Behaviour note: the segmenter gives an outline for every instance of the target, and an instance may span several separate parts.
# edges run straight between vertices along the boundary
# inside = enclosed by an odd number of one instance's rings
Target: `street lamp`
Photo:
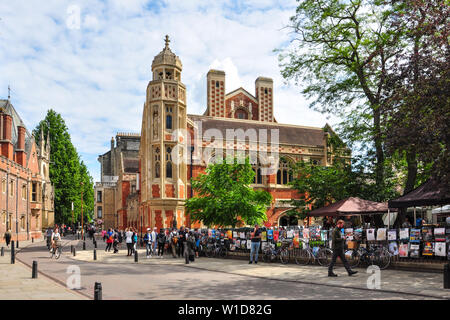
[[[83,188],[84,184],[85,183],[81,182],[81,188],[82,186],[81,193],[81,221],[82,225],[81,238],[84,239],[83,235],[84,233],[84,228],[83,211]]]

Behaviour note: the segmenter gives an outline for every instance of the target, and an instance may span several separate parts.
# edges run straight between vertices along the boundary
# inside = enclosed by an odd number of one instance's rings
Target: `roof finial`
[[[10,100],[10,99],[11,95],[10,97],[11,89],[9,84],[8,86],[8,100]]]
[[[170,42],[169,37],[167,34],[165,37],[165,48],[168,49],[169,49],[169,44]]]

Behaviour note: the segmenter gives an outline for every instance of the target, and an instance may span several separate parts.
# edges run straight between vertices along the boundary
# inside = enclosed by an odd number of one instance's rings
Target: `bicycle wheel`
[[[328,267],[331,263],[332,258],[333,254],[332,250],[327,248],[321,248],[317,253],[316,259],[317,257],[318,262],[321,266]]]
[[[385,248],[381,248],[383,249],[378,249],[375,253],[375,259],[374,264],[376,265],[382,270],[386,269],[389,266],[390,262],[390,255],[389,251]]]
[[[59,246],[56,250],[55,255],[55,259],[59,259],[60,255],[61,257],[61,252],[62,250]]]
[[[214,252],[214,248],[211,246],[207,246],[205,252],[206,257],[210,258],[212,257]]]
[[[262,260],[265,262],[270,262],[271,260],[272,250],[268,248],[264,250],[262,254]]]
[[[296,263],[296,264],[303,265],[307,265],[310,263],[311,257],[310,253],[308,250],[302,249],[296,249],[294,255],[294,259]]]
[[[351,255],[346,255],[346,257],[350,267],[353,268],[358,266],[360,262],[360,255],[358,251],[359,250],[352,249],[354,250],[349,250],[351,251]]]
[[[227,250],[224,248],[220,248],[219,253],[219,257],[221,258],[225,258],[227,255]]]
[[[281,249],[279,253],[280,260],[282,264],[287,264],[289,261],[289,251],[286,249]]]

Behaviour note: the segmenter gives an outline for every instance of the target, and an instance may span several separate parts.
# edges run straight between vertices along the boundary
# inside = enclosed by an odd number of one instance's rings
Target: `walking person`
[[[158,237],[157,229],[158,228],[154,227],[152,232],[151,235],[151,246],[152,254],[156,256],[157,254],[156,250],[157,248],[157,235]]]
[[[344,226],[344,220],[338,220],[336,226],[332,232],[332,244],[333,254],[331,263],[328,270],[328,277],[337,277],[337,274],[333,274],[333,268],[335,264],[338,256],[341,260],[343,262],[344,266],[347,271],[349,276],[351,276],[357,273],[357,271],[353,271],[350,267],[344,253],[344,246],[345,240],[342,235],[341,230]]]
[[[135,229],[133,229],[133,253],[134,255],[137,250],[138,236],[137,230]]]
[[[251,246],[250,259],[249,264],[253,264],[253,255],[255,264],[257,264],[260,245],[261,243],[261,229],[260,229],[258,224],[255,224],[255,226],[254,230],[251,235]]]
[[[106,235],[107,240],[106,241],[107,245],[105,251],[106,252],[110,252],[112,245],[114,241],[114,232],[113,234],[112,229],[108,229],[108,231]]]
[[[151,234],[151,229],[149,228],[147,228],[147,232],[144,236],[143,240],[146,247],[146,255],[147,259],[151,257],[152,257],[152,251]]]
[[[8,249],[9,247],[9,246],[11,239],[11,230],[7,230],[4,235],[4,238],[6,242]],[[49,240],[46,241],[49,242]]]
[[[127,256],[131,256],[132,254],[133,245],[132,240],[133,234],[128,227],[127,229],[126,227],[125,232],[125,239],[128,251]]]
[[[119,234],[117,230],[113,230],[113,246],[114,252],[112,253],[117,253],[119,252],[118,247],[119,242],[118,237]]]
[[[178,235],[177,230],[178,229],[174,228],[173,229],[169,236],[169,241],[171,248],[171,250],[173,258],[176,258],[177,245],[178,239]]]
[[[188,232],[188,228],[186,232],[186,233],[184,237],[185,238],[184,245],[184,252],[185,264],[189,264],[190,261],[194,262],[195,258],[194,252],[195,248],[195,238],[193,233],[192,232]]]
[[[157,236],[158,252],[158,256],[161,258],[163,258],[164,251],[164,247],[166,243],[166,238],[167,240],[163,227],[162,229],[161,227],[160,232]]]
[[[181,226],[179,231],[178,234],[178,257],[184,256],[184,250],[185,234],[186,234],[183,226]]]

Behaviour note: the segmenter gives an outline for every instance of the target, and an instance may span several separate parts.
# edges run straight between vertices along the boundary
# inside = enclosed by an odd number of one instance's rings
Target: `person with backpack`
[[[178,234],[176,228],[175,229],[174,227],[169,236],[169,245],[170,245],[173,258],[176,258],[177,245],[178,239]]]
[[[164,247],[166,243],[166,237],[163,227],[162,229],[161,227],[160,232],[157,236],[158,250],[158,256],[163,259]]]
[[[119,242],[118,237],[119,234],[117,230],[113,230],[113,246],[114,252],[112,253],[117,253],[119,252],[118,247]]]
[[[105,251],[106,252],[110,252],[110,250],[114,241],[114,232],[113,234],[112,229],[108,229],[108,232],[106,234],[106,241],[107,245]]]

